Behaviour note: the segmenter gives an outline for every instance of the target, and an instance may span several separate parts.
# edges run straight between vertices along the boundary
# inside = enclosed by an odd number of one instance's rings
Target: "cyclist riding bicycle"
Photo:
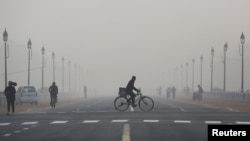
[[[57,88],[57,85],[55,83],[54,81],[50,87],[49,86],[50,97],[51,99],[50,104],[52,107],[52,98],[55,98],[55,102],[57,102],[58,86]]]
[[[134,84],[136,79],[136,76],[132,76],[131,80],[129,81],[126,87],[126,91],[128,95],[130,95],[132,102],[132,106],[134,107],[138,106],[135,104],[135,100],[136,94],[132,91],[134,90],[138,92],[139,92],[139,89],[135,88]]]

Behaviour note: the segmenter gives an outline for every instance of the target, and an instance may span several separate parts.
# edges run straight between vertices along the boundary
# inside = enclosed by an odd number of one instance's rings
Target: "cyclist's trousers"
[[[132,92],[128,92],[128,93],[130,96],[133,104],[135,104],[135,100],[136,94]]]

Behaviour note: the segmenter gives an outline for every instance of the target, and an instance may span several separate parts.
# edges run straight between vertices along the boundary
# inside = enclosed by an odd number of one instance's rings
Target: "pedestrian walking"
[[[7,115],[10,115],[10,105],[12,108],[12,116],[14,113],[15,109],[14,105],[15,107],[15,97],[16,91],[15,87],[17,84],[17,83],[10,81],[8,82],[8,86],[5,88],[4,93],[7,99]]]
[[[172,88],[173,99],[175,99],[176,89],[174,85]]]

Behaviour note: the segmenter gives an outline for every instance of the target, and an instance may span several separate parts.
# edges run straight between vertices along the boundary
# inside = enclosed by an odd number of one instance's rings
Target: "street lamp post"
[[[242,46],[242,71],[241,84],[241,93],[245,92],[244,91],[244,49],[245,37],[243,33],[243,31],[240,38],[240,39]]]
[[[45,50],[44,45],[41,50],[42,58],[42,93],[44,89],[44,60]]]
[[[183,64],[181,64],[181,89],[179,90],[183,90]]]
[[[223,87],[224,93],[226,90],[226,54],[228,47],[227,41],[224,45],[224,62],[223,60],[224,66],[224,82],[223,85],[224,83]]]
[[[8,38],[8,34],[6,30],[6,28],[3,34],[3,40],[5,43],[5,89],[7,86],[7,51],[6,46]]]
[[[74,64],[75,72],[75,92],[77,92],[77,84],[76,86],[77,79],[76,81],[77,74],[76,76],[77,70],[77,66],[78,65]]]
[[[211,90],[210,90],[212,93],[213,89],[213,62],[214,52],[214,48],[212,48],[211,51]]]
[[[69,76],[69,93],[71,88],[70,87],[70,80],[71,82],[70,75],[70,69],[71,71],[70,64],[71,64],[69,60],[68,62],[68,66]]]
[[[53,82],[55,82],[55,54],[56,53],[52,52],[53,66]]]
[[[30,39],[29,40],[27,44],[28,52],[28,85],[30,85],[30,67],[31,53],[31,49],[32,43]]]
[[[186,64],[186,87],[188,90],[188,66],[189,66],[187,61]]]
[[[194,67],[195,59],[193,57],[192,62],[193,66],[192,75],[192,93],[194,90]]]
[[[62,92],[64,92],[64,61],[65,61],[64,57],[62,57]]]
[[[201,54],[200,58],[201,64],[200,68],[201,66],[200,71],[200,84],[202,88],[202,66],[203,60],[203,56]]]

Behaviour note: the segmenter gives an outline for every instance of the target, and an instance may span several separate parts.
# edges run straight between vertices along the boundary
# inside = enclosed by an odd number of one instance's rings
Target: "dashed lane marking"
[[[122,141],[130,141],[130,127],[128,123],[125,123],[123,129]]]
[[[206,124],[221,124],[223,122],[219,121],[205,121]]]
[[[117,123],[124,123],[129,121],[127,120],[113,120],[110,122]]]
[[[33,125],[38,123],[38,121],[33,121],[35,122],[23,122],[22,125]]]
[[[134,109],[131,105],[130,107],[130,111],[134,112]]]
[[[160,121],[158,120],[143,120],[143,122],[152,123],[156,123]]]
[[[12,135],[8,133],[3,135],[4,137],[8,137]]]
[[[191,123],[191,121],[183,120],[174,120],[174,123]]]
[[[250,122],[238,121],[236,121],[236,124],[250,124]]]
[[[0,126],[6,126],[12,124],[10,123],[0,123]]]
[[[14,133],[20,133],[22,131],[16,130],[18,131],[14,131]]]
[[[101,120],[85,120],[81,123],[97,123]]]
[[[50,122],[50,124],[63,124],[69,122],[67,121],[52,121],[54,122]]]
[[[23,130],[29,130],[29,128],[23,128]]]

